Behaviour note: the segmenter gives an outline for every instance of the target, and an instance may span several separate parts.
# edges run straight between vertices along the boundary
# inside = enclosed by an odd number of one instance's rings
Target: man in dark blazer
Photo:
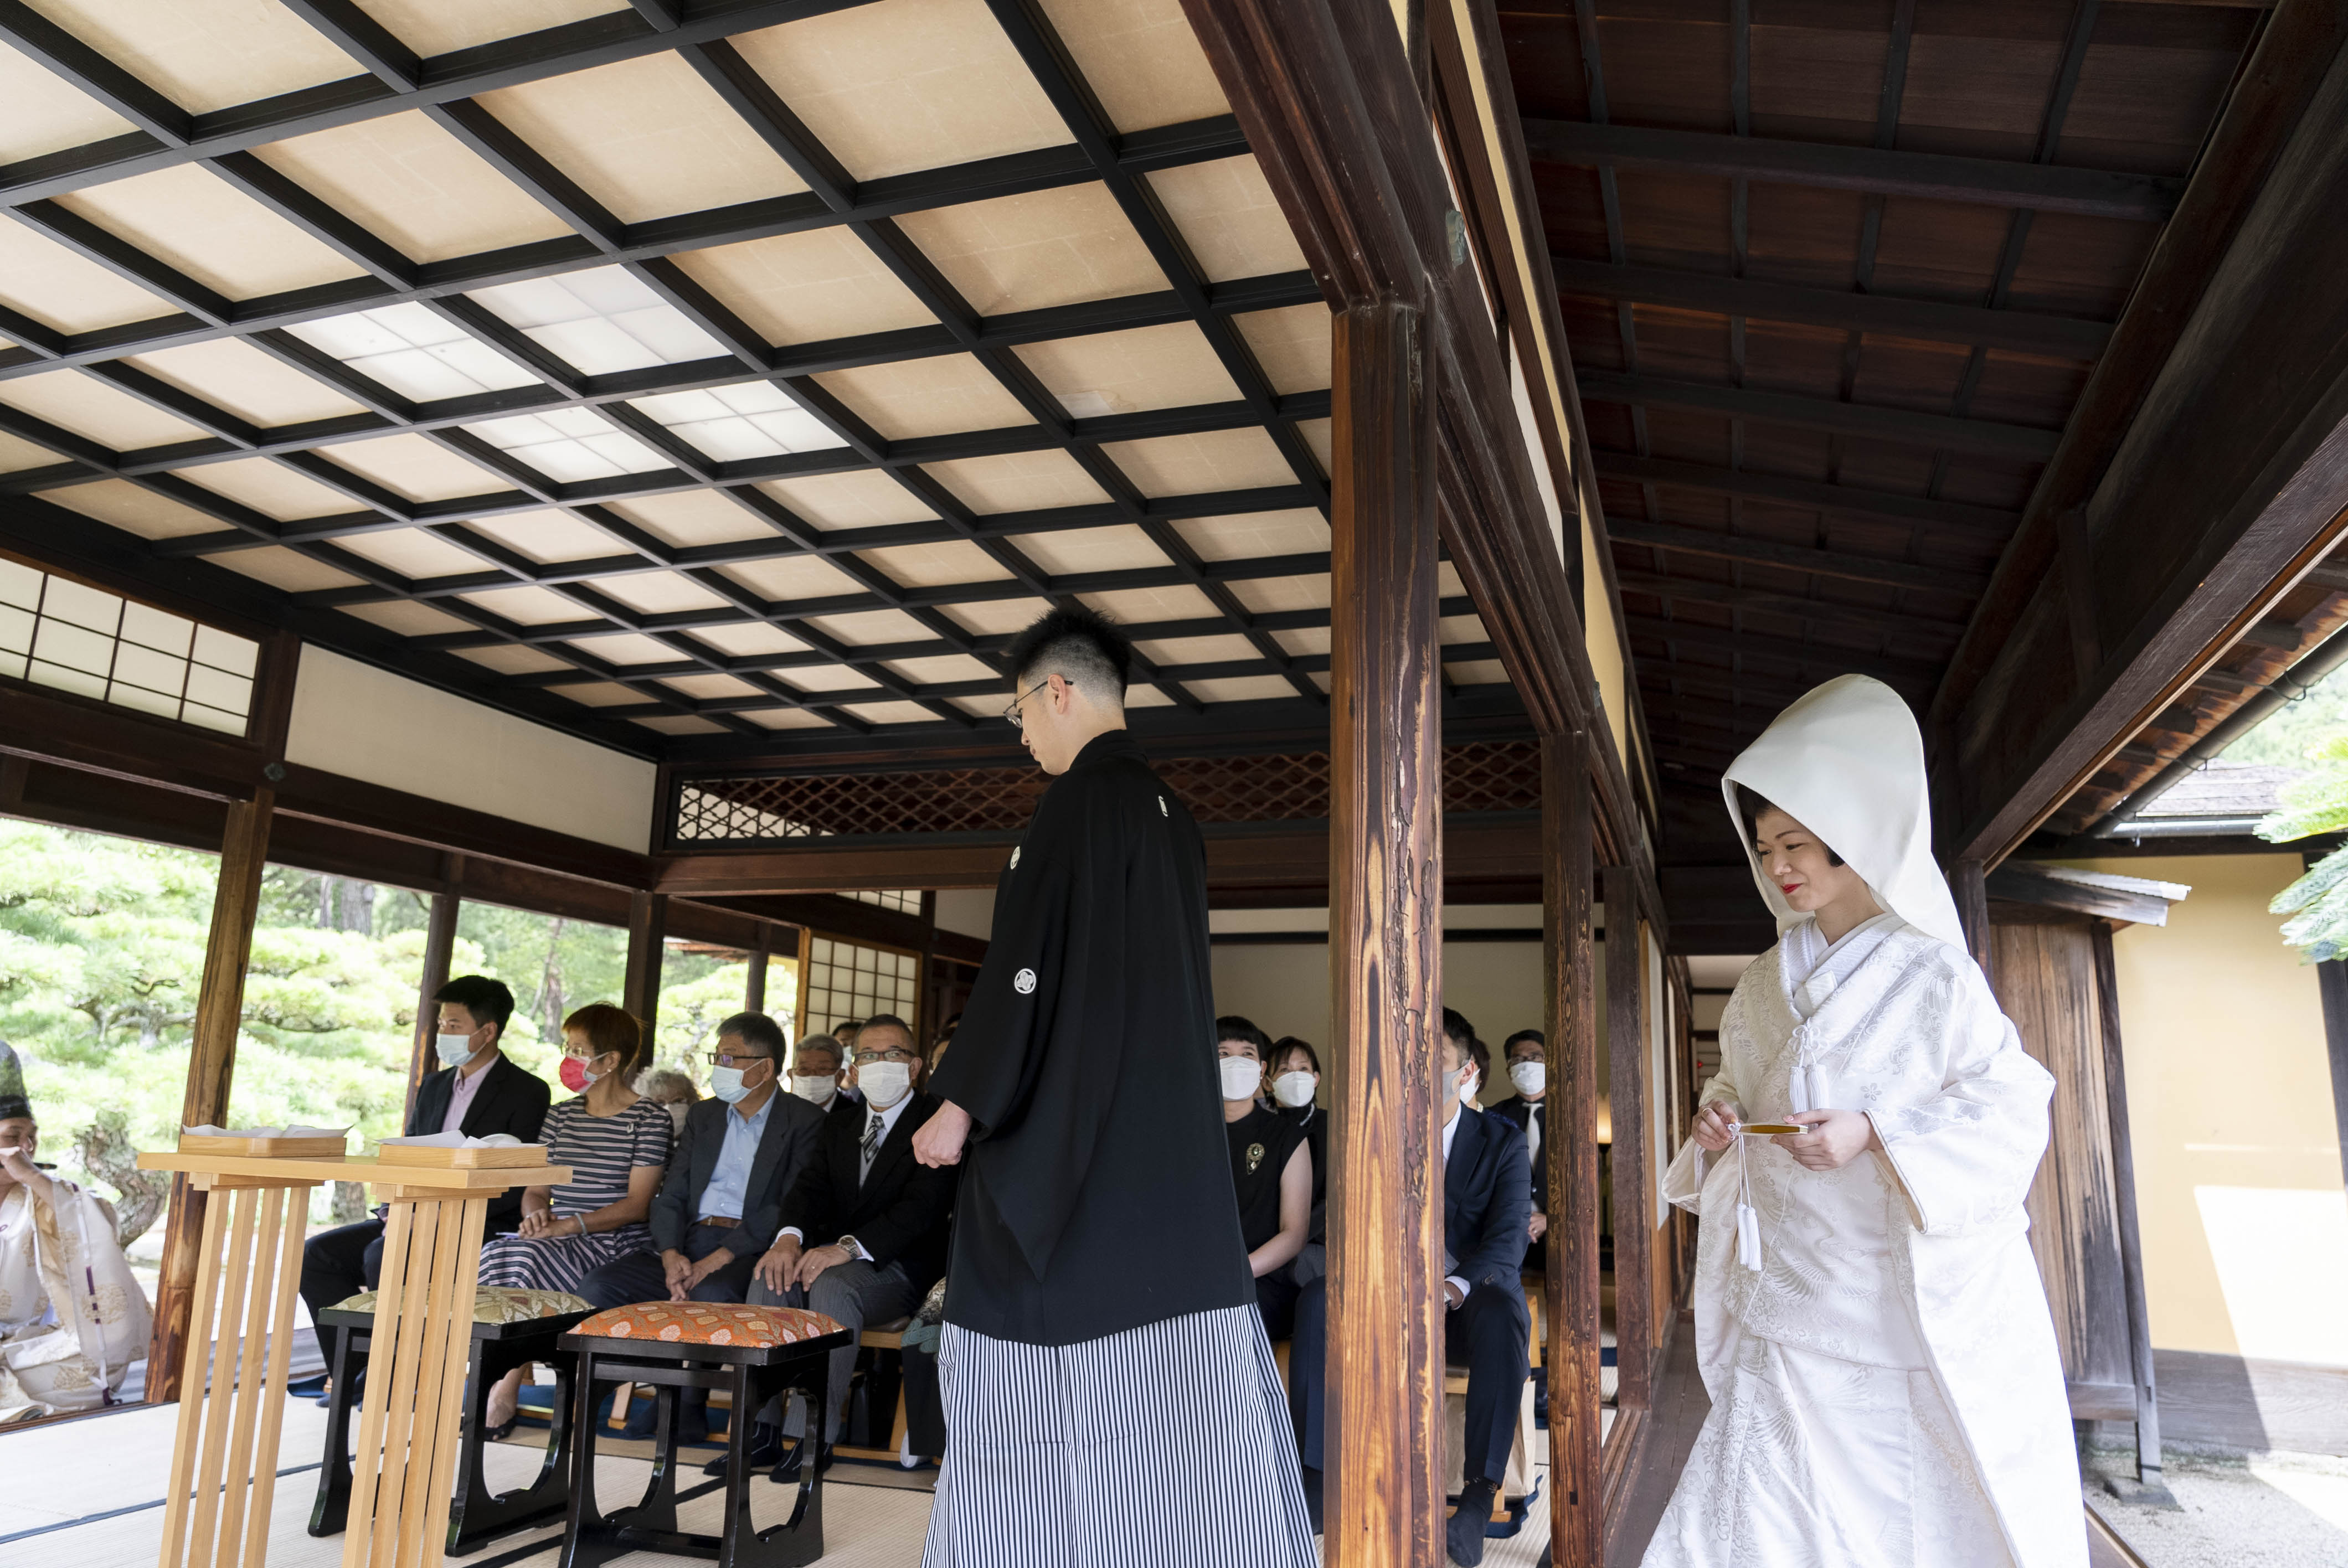
[[[816,1153],[826,1115],[808,1102],[778,1088],[786,1044],[778,1024],[765,1014],[745,1012],[721,1022],[711,1060],[711,1098],[692,1104],[648,1218],[654,1248],[617,1258],[585,1276],[576,1293],[600,1309],[657,1300],[743,1302],[757,1263],[781,1225],[782,1199]],[[679,1440],[695,1442],[706,1438],[705,1391],[687,1389],[681,1405]]]
[[[510,989],[498,980],[478,975],[452,979],[437,992],[436,1054],[442,1066],[421,1083],[404,1131],[410,1137],[455,1130],[473,1138],[505,1132],[526,1143],[537,1142],[551,1098],[548,1084],[503,1056],[499,1045],[516,1004]],[[300,1291],[313,1316],[377,1283],[385,1225],[380,1208],[373,1218],[322,1233],[305,1242]],[[520,1224],[520,1189],[510,1190],[489,1200],[483,1235],[511,1232]]]
[[[859,1334],[867,1325],[903,1319],[916,1308],[945,1269],[956,1174],[951,1168],[924,1166],[912,1157],[913,1137],[939,1103],[919,1088],[922,1069],[910,1025],[885,1013],[864,1022],[856,1039],[848,1082],[863,1093],[856,1119],[828,1116],[820,1149],[783,1200],[783,1224],[758,1266],[748,1300],[758,1305],[805,1305]],[[754,1467],[785,1463],[781,1480],[795,1480],[808,1445],[783,1454],[780,1399],[760,1412],[749,1457]],[[858,1348],[853,1341],[832,1354],[822,1446],[836,1442],[845,1413]],[[723,1459],[710,1471],[725,1473]]]
[[[1532,1209],[1527,1226],[1528,1245],[1522,1266],[1526,1272],[1542,1272],[1546,1252],[1542,1245],[1548,1224],[1545,1036],[1538,1030],[1525,1029],[1512,1034],[1503,1045],[1504,1067],[1516,1093],[1485,1108],[1488,1114],[1508,1121],[1525,1140],[1529,1172]]]
[[[1524,1141],[1512,1125],[1465,1104],[1461,1092],[1472,1072],[1473,1028],[1455,1009],[1444,1009],[1444,1049],[1437,1053],[1437,1109],[1443,1119],[1446,1361],[1468,1368],[1463,1440],[1463,1491],[1446,1533],[1450,1561],[1472,1568],[1483,1561],[1484,1532],[1512,1446],[1529,1367],[1529,1317],[1519,1273],[1531,1192]],[[1323,1451],[1323,1424],[1326,1352],[1326,1281],[1317,1281],[1301,1296],[1292,1350],[1292,1387],[1310,1502],[1318,1491]]]

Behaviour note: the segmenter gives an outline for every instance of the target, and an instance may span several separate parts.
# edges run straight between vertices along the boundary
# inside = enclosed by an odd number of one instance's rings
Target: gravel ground
[[[2250,1455],[2185,1451],[2170,1447],[2165,1455],[2166,1480],[2180,1508],[2173,1510],[2126,1503],[2105,1495],[2091,1478],[2088,1486],[2095,1507],[2153,1568],[2348,1568],[2348,1459],[2284,1454]]]

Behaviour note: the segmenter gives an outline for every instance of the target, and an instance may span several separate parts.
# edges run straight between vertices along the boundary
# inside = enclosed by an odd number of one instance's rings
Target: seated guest
[[[1271,1071],[1272,1093],[1282,1112],[1302,1129],[1311,1158],[1313,1173],[1312,1204],[1305,1246],[1290,1270],[1300,1286],[1325,1275],[1325,1225],[1329,1116],[1316,1104],[1322,1072],[1315,1048],[1297,1037],[1284,1037],[1273,1043]]]
[[[860,1111],[853,1095],[845,1092],[849,1050],[831,1033],[818,1032],[806,1035],[793,1050],[789,1078],[790,1092],[823,1112],[860,1124]]]
[[[922,1076],[912,1031],[901,1019],[883,1013],[865,1021],[858,1033],[850,1078],[864,1096],[858,1121],[828,1120],[820,1149],[786,1194],[775,1243],[759,1260],[748,1299],[755,1305],[803,1305],[839,1322],[856,1336],[868,1325],[911,1316],[944,1272],[956,1176],[953,1168],[923,1166],[911,1155],[913,1137],[939,1103],[918,1087]],[[763,1410],[753,1432],[748,1461],[757,1469],[783,1463],[779,1480],[795,1480],[809,1445],[802,1442],[785,1459],[781,1440],[786,1430],[779,1399]],[[826,1450],[837,1441],[848,1404],[858,1346],[852,1341],[831,1355],[821,1442]],[[725,1473],[723,1460],[710,1467],[710,1473]]]
[[[941,1062],[959,1027],[963,1015],[959,1011],[949,1016],[940,1030],[928,1054],[927,1064],[929,1071],[933,1072]]]
[[[1446,1533],[1450,1561],[1469,1568],[1482,1562],[1485,1527],[1510,1453],[1529,1366],[1529,1317],[1519,1275],[1530,1191],[1522,1140],[1511,1126],[1466,1104],[1463,1091],[1472,1080],[1474,1030],[1457,1011],[1443,1010],[1444,1047],[1437,1053],[1437,1112],[1443,1119],[1446,1344],[1447,1361],[1468,1367],[1462,1459],[1463,1491]],[[1291,1358],[1309,1502],[1317,1499],[1324,1450],[1323,1425],[1327,1338],[1325,1281],[1308,1286],[1301,1296]]]
[[[1313,1171],[1303,1129],[1295,1120],[1262,1104],[1259,1097],[1272,1045],[1266,1034],[1241,1016],[1231,1015],[1218,1019],[1218,1054],[1232,1178],[1259,1308],[1269,1339],[1290,1337],[1299,1287],[1289,1266],[1305,1243],[1310,1221]]]
[[[646,1215],[669,1160],[675,1128],[665,1107],[630,1088],[645,1055],[639,1021],[619,1008],[600,1002],[580,1009],[564,1020],[563,1085],[582,1091],[550,1111],[541,1130],[550,1164],[570,1167],[572,1181],[559,1187],[534,1185],[523,1190],[521,1220],[516,1232],[489,1239],[479,1261],[479,1284],[572,1293],[594,1268],[651,1245]],[[490,1391],[487,1435],[494,1441],[511,1429],[525,1368],[516,1368]]]
[[[755,1266],[778,1229],[782,1197],[817,1150],[825,1115],[803,1098],[778,1092],[784,1038],[772,1018],[746,1011],[721,1022],[710,1061],[712,1099],[693,1104],[648,1214],[649,1246],[608,1262],[582,1278],[575,1292],[600,1309],[653,1300],[743,1302]],[[706,1440],[705,1394],[686,1389],[679,1416],[678,1440],[695,1442]]]
[[[1487,1108],[1488,1112],[1510,1122],[1523,1132],[1530,1177],[1532,1210],[1528,1221],[1528,1250],[1524,1267],[1537,1271],[1544,1266],[1543,1241],[1548,1225],[1545,1143],[1545,1036],[1538,1030],[1525,1029],[1509,1036],[1502,1050],[1514,1094]]]
[[[507,1133],[524,1143],[537,1143],[551,1096],[546,1083],[504,1057],[499,1045],[515,1007],[511,992],[503,983],[479,975],[452,979],[437,992],[436,1052],[442,1067],[421,1083],[404,1131],[409,1137],[457,1131],[471,1138]],[[376,1285],[386,1212],[379,1207],[373,1218],[320,1233],[305,1242],[300,1291],[313,1316]],[[520,1221],[521,1194],[510,1190],[489,1199],[483,1235],[489,1236],[513,1231]]]
[[[672,1118],[675,1130],[681,1133],[688,1107],[701,1098],[691,1079],[685,1072],[673,1069],[657,1069],[642,1073],[636,1082],[637,1091],[646,1098],[664,1106]]]
[[[37,1163],[38,1129],[30,1104],[22,1095],[0,1095],[0,1422],[98,1409],[120,1389],[130,1363],[146,1356],[152,1323],[149,1304],[123,1256],[112,1205],[73,1183],[53,1176]]]

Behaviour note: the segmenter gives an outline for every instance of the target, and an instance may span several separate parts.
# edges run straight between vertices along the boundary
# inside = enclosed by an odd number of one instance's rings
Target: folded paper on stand
[[[499,1133],[480,1137],[469,1137],[458,1132],[444,1132],[432,1134],[386,1138],[380,1141],[382,1145],[435,1148],[513,1148],[524,1146],[521,1140],[509,1134]]]

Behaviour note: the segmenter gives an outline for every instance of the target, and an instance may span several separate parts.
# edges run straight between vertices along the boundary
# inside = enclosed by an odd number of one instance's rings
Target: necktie
[[[881,1112],[874,1111],[871,1114],[860,1149],[860,1185],[868,1177],[877,1153],[885,1121]]]

